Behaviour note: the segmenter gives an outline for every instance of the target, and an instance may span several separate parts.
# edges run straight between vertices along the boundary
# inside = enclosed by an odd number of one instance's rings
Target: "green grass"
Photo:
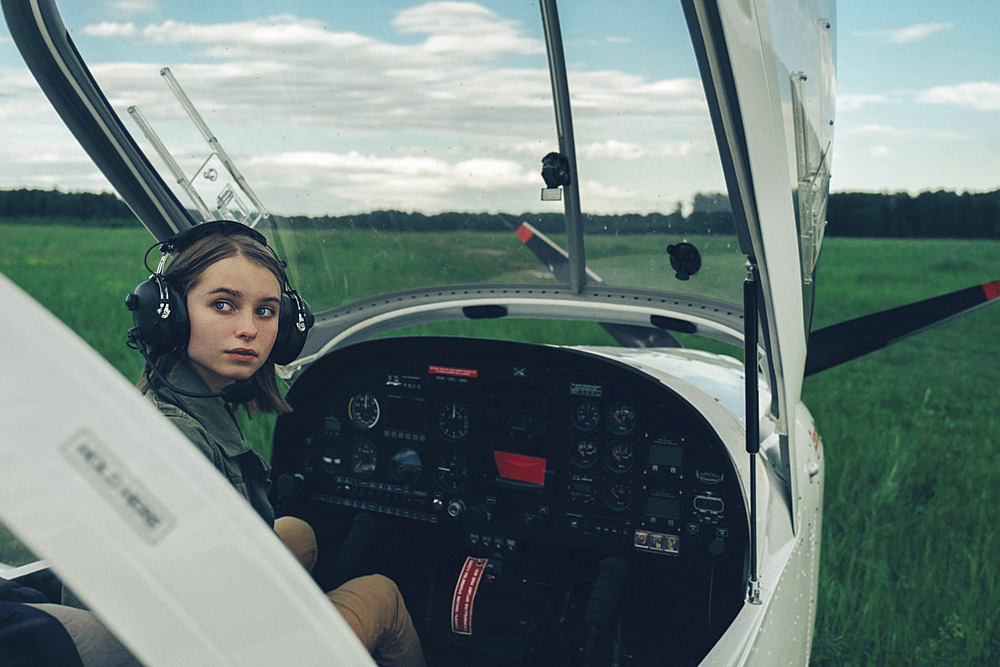
[[[820,588],[813,665],[1000,665],[1000,619],[994,610],[1000,599],[1000,532],[996,530],[1000,493],[1000,418],[994,406],[1000,358],[996,343],[1000,325],[1000,307],[990,306],[896,345],[807,379],[803,393],[824,441],[827,466]],[[147,276],[140,257],[151,242],[146,231],[0,225],[0,272],[13,279],[78,332],[128,378],[135,379],[143,364],[123,343],[131,319],[123,305],[124,295]],[[1000,278],[1000,242],[853,240],[827,239],[821,262],[815,312],[816,327]],[[441,240],[393,239],[372,253],[372,237],[358,231],[324,241],[338,244],[337,256],[350,268],[348,286],[331,298],[340,300],[402,287],[386,268],[399,259],[416,275],[413,284],[473,280],[500,272],[515,274],[537,268],[518,243],[487,235],[464,238],[464,248],[473,248],[441,276],[440,263],[426,258]],[[492,322],[458,322],[409,328],[399,333],[482,335],[540,342],[610,344],[610,338],[595,324],[501,320]],[[267,456],[273,419],[256,419],[245,427],[249,442]],[[607,236],[587,251],[596,262],[629,252],[628,241]],[[0,562],[25,562],[32,557],[0,530]]]
[[[814,665],[1000,665],[1000,624],[993,610],[1000,599],[1000,542],[996,519],[1000,498],[1000,421],[994,404],[1000,359],[996,343],[1000,325],[1000,309],[992,305],[873,354],[806,379],[803,399],[811,409],[824,440],[827,467],[818,615],[813,655]],[[819,326],[1000,278],[1000,244],[993,242],[830,239],[822,260],[815,318]]]

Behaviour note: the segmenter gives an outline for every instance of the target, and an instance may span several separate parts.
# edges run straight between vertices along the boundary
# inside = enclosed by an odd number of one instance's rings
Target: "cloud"
[[[917,95],[916,101],[927,104],[949,104],[967,107],[982,111],[993,111],[1000,110],[1000,84],[991,82],[969,82],[951,86],[940,86],[929,89]]]
[[[576,147],[578,156],[589,159],[636,160],[652,157],[681,157],[692,154],[694,150],[694,142],[690,141],[672,142],[661,142],[650,144],[641,144],[610,139],[603,142],[596,142]]]
[[[330,31],[320,21],[283,14],[256,21],[216,24],[193,24],[169,20],[142,28],[141,35],[156,44],[187,45],[195,49],[185,63],[171,68],[197,106],[208,106],[219,121],[237,122],[248,117],[280,117],[283,121],[373,132],[388,126],[424,132],[489,136],[511,144],[525,135],[551,134],[551,85],[541,41],[524,36],[522,26],[476,4],[435,2],[399,12],[392,26],[409,34],[438,30],[417,44],[396,44],[351,32]],[[570,74],[577,123],[599,125],[649,113],[648,124],[664,122],[675,114],[704,115],[706,108],[702,87],[695,77],[655,80],[619,71],[574,71]],[[93,66],[109,96],[126,104],[138,103],[150,119],[179,116],[179,108],[170,102],[149,66],[127,62]],[[529,57],[524,66],[494,66],[494,59],[509,55]],[[117,23],[89,27],[96,36],[114,34]]]
[[[906,44],[925,39],[937,33],[954,29],[954,24],[950,22],[932,22],[911,25],[893,29],[859,30],[854,33],[860,37],[898,44]]]
[[[132,36],[138,33],[135,24],[131,22],[123,24],[112,22],[104,22],[99,24],[84,26],[83,33],[88,36],[101,38],[127,36]]]
[[[884,95],[878,94],[838,94],[836,98],[836,110],[839,112],[847,112],[854,111],[871,104],[878,104],[887,102],[888,98]]]
[[[158,11],[157,0],[112,0],[104,4],[108,11],[114,15],[131,15]]]
[[[839,131],[844,137],[871,137],[877,139],[900,139],[908,141],[925,140],[962,141],[970,140],[970,135],[964,132],[946,129],[914,127],[903,127],[875,124],[865,124],[861,125],[842,127]]]
[[[137,25],[122,15],[117,22],[95,23],[82,30],[96,40],[129,36],[131,60],[121,60],[121,50],[89,66],[106,95],[142,146],[146,146],[124,109],[137,104],[187,174],[200,165],[208,150],[158,74],[161,66],[141,59],[169,57],[174,75],[253,186],[275,210],[293,212],[291,206],[309,206],[316,213],[391,206],[407,210],[481,209],[487,197],[520,210],[536,206],[541,156],[557,148],[547,61],[543,42],[524,24],[472,2],[432,2],[396,12],[387,32],[363,34],[290,14],[205,24],[169,19]],[[654,77],[617,69],[588,69],[579,64],[569,72],[580,155],[601,163],[589,167],[591,206],[629,196],[633,206],[656,207],[667,186],[657,181],[654,194],[639,204],[635,185],[660,168],[665,158],[683,158],[669,186],[678,190],[708,172],[714,188],[722,186],[702,85],[695,76]],[[686,165],[706,158],[711,167]],[[614,184],[625,179],[631,185],[620,191]],[[661,160],[651,168],[644,160]]]
[[[949,22],[944,23],[930,23],[916,24],[889,31],[888,36],[890,40],[895,43],[908,43],[920,40],[942,31],[945,31],[954,29],[954,24]]]
[[[497,55],[501,53],[512,53],[524,55],[536,55],[545,53],[544,43],[540,39],[525,37],[518,22],[504,19],[491,10],[472,2],[431,2],[400,11],[392,23],[402,34],[425,33],[431,35],[422,46],[427,52],[440,54],[452,53]]]

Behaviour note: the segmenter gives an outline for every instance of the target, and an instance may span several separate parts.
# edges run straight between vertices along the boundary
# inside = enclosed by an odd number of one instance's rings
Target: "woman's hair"
[[[283,291],[287,283],[283,268],[279,260],[271,250],[249,236],[241,234],[224,235],[212,234],[194,242],[175,257],[163,272],[163,276],[182,296],[186,303],[188,292],[206,269],[221,260],[236,256],[241,256],[269,270],[277,279]],[[257,397],[245,404],[248,415],[252,416],[259,412],[274,412],[281,414],[291,411],[291,407],[279,391],[275,374],[275,365],[269,356],[261,367],[249,378],[257,390]],[[176,352],[164,354],[155,360],[158,369],[165,374],[179,361],[186,361],[187,355],[185,349]],[[160,384],[146,367],[136,385],[145,394],[153,383]]]

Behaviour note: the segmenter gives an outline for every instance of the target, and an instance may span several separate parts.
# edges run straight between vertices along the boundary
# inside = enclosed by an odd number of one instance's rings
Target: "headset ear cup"
[[[314,319],[307,302],[293,290],[283,292],[279,309],[279,322],[277,336],[269,358],[276,364],[281,365],[289,363],[297,358],[304,346],[309,328],[313,325]],[[298,325],[300,321],[304,322],[304,329],[300,329]]]
[[[159,355],[186,347],[189,338],[190,328],[187,310],[183,297],[177,298],[178,293],[170,284],[157,274],[136,287],[135,291],[126,298],[126,305],[132,313],[134,327],[138,330],[141,340],[151,355]],[[166,317],[160,315],[161,293],[164,297],[168,309]]]

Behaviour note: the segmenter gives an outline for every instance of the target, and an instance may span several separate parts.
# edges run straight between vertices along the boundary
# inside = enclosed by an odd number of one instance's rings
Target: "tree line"
[[[853,237],[931,238],[1000,238],[1000,190],[986,193],[942,191],[924,191],[914,196],[904,192],[888,193],[841,192],[831,194],[828,202],[826,235]],[[560,233],[564,230],[562,213],[489,214],[449,212],[429,215],[416,212],[386,210],[361,214],[334,216],[293,216],[288,218],[292,226],[391,231],[477,231],[508,232],[526,221],[545,233]],[[127,205],[112,193],[66,192],[55,190],[18,189],[0,191],[0,222],[105,226],[134,226],[138,224]],[[695,193],[687,215],[679,204],[669,213],[606,215],[583,215],[584,230],[589,234],[667,233],[676,235],[717,234],[733,233],[734,227],[728,196],[716,193]]]
[[[42,224],[62,224],[105,227],[134,226],[138,223],[130,208],[117,196],[108,192],[99,193],[85,192],[62,192],[58,190],[17,189],[13,190],[0,190],[0,222],[28,222]]]

